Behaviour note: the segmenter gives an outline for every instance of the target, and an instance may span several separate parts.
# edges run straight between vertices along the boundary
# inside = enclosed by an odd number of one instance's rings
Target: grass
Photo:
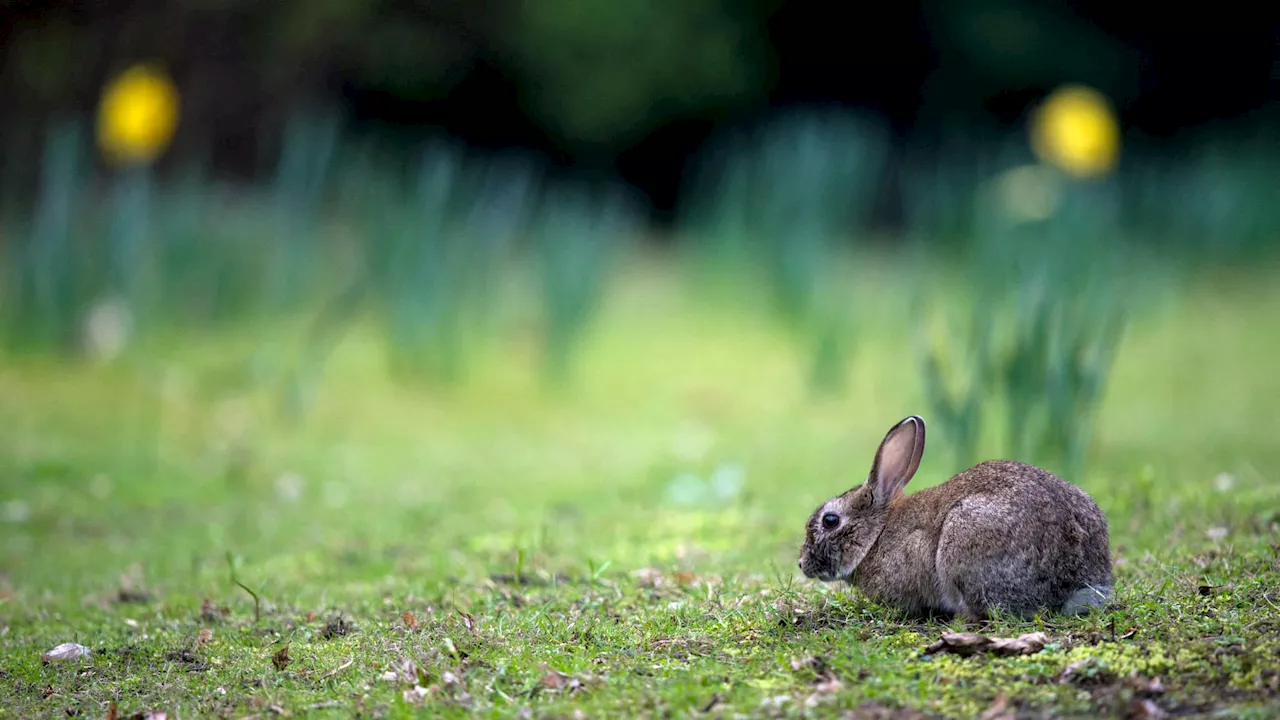
[[[376,328],[358,328],[337,347],[305,424],[280,421],[272,372],[291,356],[288,327],[181,340],[112,366],[68,368],[22,358],[0,365],[0,717],[91,717],[159,710],[178,717],[748,716],[974,717],[998,703],[1016,717],[1148,715],[1269,717],[1280,711],[1279,445],[1275,444],[1280,287],[1272,275],[1205,277],[1135,325],[1121,350],[1101,411],[1089,471],[1075,480],[1093,494],[1110,519],[1118,595],[1111,608],[1086,618],[993,623],[983,632],[1003,636],[1043,630],[1051,643],[1038,654],[1007,658],[920,654],[947,626],[905,621],[848,589],[805,581],[794,565],[805,519],[818,503],[862,479],[884,428],[925,404],[911,346],[909,303],[893,300],[905,270],[888,261],[865,272],[855,306],[862,331],[843,399],[817,400],[807,392],[804,358],[766,318],[691,303],[659,263],[634,263],[592,326],[571,394],[551,398],[537,375],[539,351],[523,303],[513,302],[499,352],[483,353],[464,383],[442,392],[387,381]],[[951,475],[945,437],[933,433],[915,489]],[[91,647],[88,659],[43,664],[40,655],[65,641]],[[700,485],[718,469],[741,484]]]

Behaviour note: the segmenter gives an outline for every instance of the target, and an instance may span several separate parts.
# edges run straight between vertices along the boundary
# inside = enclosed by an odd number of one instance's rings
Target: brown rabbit
[[[919,467],[925,444],[925,422],[913,415],[892,428],[879,446],[867,481],[819,506],[809,521],[798,565],[806,576],[824,581],[847,580],[873,600],[917,616],[935,614],[983,621],[993,609],[1027,617],[1039,611],[1079,614],[1107,603],[1112,589],[1108,526],[1104,514],[1086,492],[1037,467],[1013,461],[986,461],[937,486],[904,496],[903,489]]]

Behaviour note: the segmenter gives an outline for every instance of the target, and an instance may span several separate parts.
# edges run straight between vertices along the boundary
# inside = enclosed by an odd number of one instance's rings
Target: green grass
[[[614,290],[585,343],[577,383],[567,397],[551,397],[538,376],[539,348],[523,303],[508,308],[505,332],[460,385],[441,392],[388,381],[377,328],[360,328],[337,347],[305,425],[279,421],[275,370],[295,352],[282,328],[176,341],[140,359],[95,369],[13,359],[0,369],[0,717],[103,717],[114,700],[122,715],[156,709],[181,717],[630,716],[809,716],[897,707],[943,717],[974,717],[1005,695],[1010,713],[1021,716],[1123,716],[1138,692],[1130,674],[1161,680],[1155,706],[1178,715],[1273,716],[1280,708],[1280,616],[1278,430],[1280,287],[1273,276],[1204,278],[1135,324],[1122,349],[1104,401],[1088,473],[1073,479],[1093,494],[1110,519],[1118,595],[1110,609],[1086,618],[992,623],[988,635],[1046,631],[1052,644],[1040,654],[1016,658],[920,656],[946,626],[905,621],[849,589],[806,582],[794,565],[804,522],[815,505],[862,479],[884,429],[925,405],[911,343],[909,302],[895,299],[905,271],[888,262],[867,271],[858,286],[860,335],[843,399],[815,400],[808,391],[804,353],[764,316],[691,304],[671,272],[643,263]],[[743,470],[738,490],[677,501],[671,481],[685,471],[705,479],[721,466]],[[932,432],[916,490],[951,475],[945,437]],[[85,660],[42,664],[40,654],[71,640],[93,648]],[[257,622],[253,598],[230,578],[229,552],[238,578],[263,600]],[[416,682],[427,690],[419,706],[403,698]],[[278,669],[272,658],[287,645],[289,662]],[[261,347],[260,367],[242,362]]]

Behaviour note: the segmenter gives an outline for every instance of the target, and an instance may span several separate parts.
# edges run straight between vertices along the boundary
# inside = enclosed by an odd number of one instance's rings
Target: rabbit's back
[[[983,615],[989,608],[1025,615],[1044,609],[1073,612],[1102,603],[1110,593],[1111,573],[1108,530],[1104,514],[1084,491],[1037,467],[1012,461],[988,461],[975,466],[935,489],[946,489],[946,510],[941,523],[935,563],[939,593],[947,609],[966,615]]]

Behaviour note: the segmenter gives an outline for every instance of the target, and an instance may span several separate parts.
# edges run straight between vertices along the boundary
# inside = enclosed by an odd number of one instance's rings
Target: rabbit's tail
[[[1065,602],[1062,612],[1068,615],[1077,615],[1086,613],[1094,609],[1104,606],[1111,597],[1112,589],[1110,585],[1096,584],[1098,585],[1087,585],[1074,592]]]

